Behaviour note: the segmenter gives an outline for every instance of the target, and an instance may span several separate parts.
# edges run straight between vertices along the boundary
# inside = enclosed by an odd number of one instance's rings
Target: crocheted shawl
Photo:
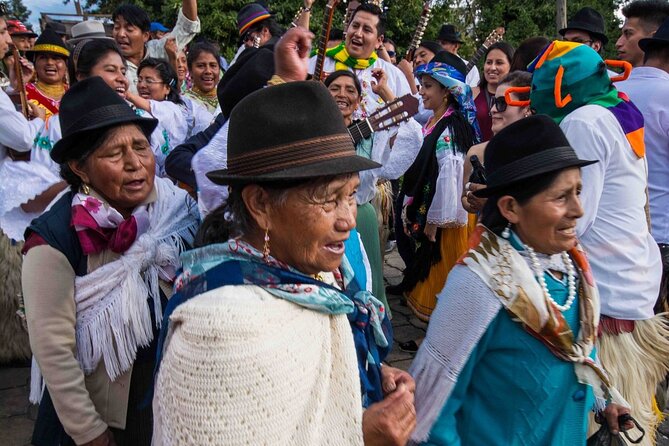
[[[150,226],[121,257],[96,269],[90,273],[75,278],[76,332],[77,360],[85,374],[90,374],[96,369],[100,361],[104,361],[107,374],[112,381],[130,369],[135,360],[138,347],[149,345],[153,339],[151,312],[147,304],[147,298],[152,298],[156,326],[160,328],[163,312],[161,306],[159,278],[179,268],[179,255],[187,245],[192,245],[199,221],[196,205],[187,193],[173,185],[169,180],[155,177],[157,201],[150,205],[148,210]],[[39,371],[34,369],[31,387],[31,401],[40,399],[42,389]]]
[[[167,321],[161,329],[155,375],[157,376],[166,339],[169,339],[169,317],[178,306],[204,292],[228,285],[257,285],[276,297],[315,311],[327,314],[347,314],[352,329],[358,360],[364,406],[383,399],[380,368],[383,360],[389,352],[392,345],[392,328],[383,304],[368,291],[361,287],[348,260],[344,256],[339,270],[334,272],[335,276],[343,286],[343,291],[314,278],[305,275],[271,256],[265,259],[262,253],[243,241],[232,239],[225,243],[210,245],[182,254],[183,272],[175,282],[175,294],[168,303],[164,316]]]
[[[327,56],[335,60],[335,70],[346,70],[350,68],[355,69],[365,69],[370,67],[375,63],[378,58],[376,51],[373,51],[369,58],[365,59],[358,59],[351,56],[350,55],[347,50],[344,41],[337,46],[326,50],[326,56]]]
[[[596,339],[599,320],[599,296],[584,252],[580,246],[568,251],[579,277],[579,306],[580,328],[578,338],[574,335],[562,314],[545,296],[526,260],[521,255],[508,241],[497,236],[482,225],[478,225],[470,240],[470,249],[458,262],[473,271],[489,289],[492,295],[475,297],[493,303],[487,306],[487,313],[480,315],[480,323],[473,327],[467,327],[457,347],[458,357],[452,357],[453,347],[446,344],[430,331],[410,371],[417,379],[416,399],[417,405],[417,427],[412,436],[415,441],[427,441],[433,425],[455,385],[458,376],[470,354],[502,306],[509,312],[513,320],[522,324],[526,331],[539,340],[559,359],[573,363],[576,376],[581,383],[590,385],[599,400],[629,406],[625,400],[611,384],[604,369],[590,357]],[[562,270],[551,256],[544,260],[544,268]],[[418,379],[417,375],[424,374],[426,369],[432,368],[430,379]]]
[[[612,112],[621,126],[635,154],[640,158],[645,154],[643,115],[624,93],[620,92],[612,85],[605,63],[593,49],[585,45],[572,42],[554,41],[528,66],[528,71],[533,72],[530,100],[531,105],[538,113],[547,114],[559,124],[569,113],[585,105],[592,104],[601,106]]]

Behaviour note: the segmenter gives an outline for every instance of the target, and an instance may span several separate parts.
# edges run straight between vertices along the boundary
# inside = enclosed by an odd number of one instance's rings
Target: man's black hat
[[[62,137],[54,146],[50,154],[54,162],[61,163],[78,158],[91,148],[89,144],[92,135],[100,135],[103,130],[112,127],[132,123],[138,125],[148,139],[158,123],[157,119],[140,117],[135,112],[112,88],[107,85],[101,77],[95,76],[78,82],[66,92],[61,101],[59,112]]]
[[[653,37],[641,39],[637,42],[639,46],[645,53],[650,46],[656,47],[657,46],[665,46],[669,45],[669,17],[662,24],[655,33]]]
[[[311,81],[301,81],[283,84],[262,89],[251,94],[242,100],[232,111],[229,124],[227,169],[210,172],[206,175],[216,184],[244,184],[262,182],[287,181],[350,173],[381,167],[378,163],[357,155],[351,138],[345,126],[341,113],[327,88],[322,83]]]
[[[497,194],[513,184],[528,178],[573,167],[583,167],[599,161],[593,160],[583,160],[579,159],[559,126],[548,115],[534,115],[514,122],[498,132],[489,142],[485,150],[484,164],[487,181],[487,187],[474,192],[477,197],[489,197]]]
[[[451,66],[460,72],[463,76],[467,76],[467,68],[465,63],[456,55],[444,50],[439,51],[431,61],[432,62],[438,62],[445,63]]]
[[[564,36],[567,30],[578,30],[585,31],[598,40],[604,45],[609,41],[605,33],[605,26],[603,16],[593,8],[585,7],[576,12],[576,13],[567,24],[567,27],[559,30],[559,34]]]
[[[463,43],[460,32],[457,32],[453,24],[446,24],[441,27],[438,35],[437,40],[450,42]]]

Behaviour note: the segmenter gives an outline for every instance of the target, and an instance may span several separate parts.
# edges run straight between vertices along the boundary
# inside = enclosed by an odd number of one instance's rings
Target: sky
[[[39,25],[39,19],[41,11],[42,12],[76,13],[73,1],[65,5],[63,4],[63,0],[23,0],[24,4],[31,13],[30,20],[34,30],[39,33],[40,28]]]

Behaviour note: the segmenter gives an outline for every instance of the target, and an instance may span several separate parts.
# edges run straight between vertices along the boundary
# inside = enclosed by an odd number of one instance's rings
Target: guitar
[[[418,112],[419,100],[408,94],[389,103],[383,107],[378,109],[364,120],[350,125],[348,129],[354,144],[369,136],[375,131],[384,130],[408,120]]]
[[[313,80],[322,81],[324,72],[323,71],[325,57],[326,47],[334,16],[335,9],[340,0],[329,0],[325,8],[325,13],[318,46],[316,63],[313,75]]]
[[[477,50],[471,60],[467,63],[466,68],[468,74],[474,66],[478,63],[480,59],[488,48],[495,43],[502,40],[505,32],[505,27],[498,27],[493,30],[487,37],[481,46]]]
[[[415,31],[411,41],[408,47],[405,55],[405,59],[412,63],[415,50],[417,49],[420,44],[429,20],[431,17],[432,0],[426,0],[423,5],[423,8]]]
[[[29,120],[30,116],[27,97],[20,58],[20,54],[16,46],[12,45],[11,49],[14,61],[13,68],[16,80],[19,99],[17,100],[20,104],[20,112]],[[7,148],[7,153],[10,159],[14,161],[30,161],[31,157],[31,152],[22,152],[11,148]]]

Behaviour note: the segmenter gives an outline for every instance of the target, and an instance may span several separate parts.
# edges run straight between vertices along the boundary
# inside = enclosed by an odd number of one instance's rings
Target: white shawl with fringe
[[[162,316],[160,297],[159,279],[172,280],[179,265],[179,255],[184,249],[184,243],[192,245],[199,223],[197,205],[185,191],[173,185],[169,180],[155,177],[157,200],[148,207],[150,226],[121,257],[96,269],[87,275],[75,277],[76,331],[77,359],[85,374],[93,373],[102,359],[109,377],[112,381],[130,369],[135,359],[138,348],[148,346],[153,339],[151,312],[147,304],[147,297],[153,298],[156,326],[160,327]],[[35,403],[40,401],[43,385],[37,363],[33,358],[30,400]]]

